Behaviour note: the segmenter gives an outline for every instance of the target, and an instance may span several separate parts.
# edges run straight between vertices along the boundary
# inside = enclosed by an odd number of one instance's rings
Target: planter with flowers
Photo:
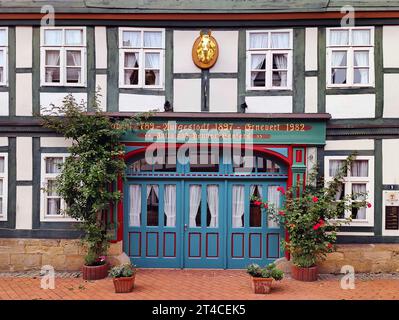
[[[290,237],[282,241],[283,248],[289,252],[292,260],[292,277],[297,280],[306,281],[317,281],[317,262],[326,258],[327,254],[334,251],[338,231],[340,226],[351,221],[351,217],[345,217],[345,213],[350,213],[365,207],[371,207],[371,204],[366,201],[367,193],[358,193],[337,197],[341,192],[344,180],[356,156],[352,155],[343,161],[332,180],[327,183],[322,181],[307,185],[301,195],[295,187],[285,191],[281,186],[279,190],[285,197],[285,202],[281,208],[277,208],[258,198],[253,198],[273,220],[278,222],[285,227]],[[316,181],[316,170],[311,174],[308,181]]]
[[[252,280],[252,284],[255,294],[267,294],[271,292],[272,284],[273,280],[280,281],[283,277],[283,271],[276,268],[275,264],[270,264],[264,268],[262,268],[256,264],[252,264],[247,267],[247,273],[251,276]]]
[[[87,256],[85,261],[85,263],[86,264],[82,266],[82,276],[84,280],[98,280],[106,278],[108,274],[109,265],[106,260],[106,256],[101,256],[97,258],[96,259],[96,260],[92,262],[87,262]]]
[[[136,271],[135,267],[131,264],[121,264],[123,265],[116,266],[111,269],[109,273],[112,278],[113,276],[113,281],[116,294],[117,293],[128,293],[132,291],[134,287],[135,277]]]

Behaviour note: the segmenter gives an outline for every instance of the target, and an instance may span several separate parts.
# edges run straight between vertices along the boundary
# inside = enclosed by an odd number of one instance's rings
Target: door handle
[[[184,224],[184,231],[187,231],[188,227],[188,225],[186,224]]]

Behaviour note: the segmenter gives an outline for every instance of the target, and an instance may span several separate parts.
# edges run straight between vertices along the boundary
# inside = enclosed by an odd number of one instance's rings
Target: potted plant
[[[271,289],[273,280],[280,281],[283,277],[283,271],[277,269],[275,264],[272,263],[267,266],[263,268],[256,264],[252,264],[247,267],[247,273],[251,276],[252,280],[252,284],[255,294],[267,294],[271,292]]]
[[[334,251],[337,234],[340,226],[351,221],[351,217],[345,218],[345,212],[353,212],[353,210],[372,206],[366,200],[367,193],[359,193],[347,195],[343,195],[343,182],[356,156],[351,154],[342,164],[331,181],[327,183],[323,181],[316,181],[317,171],[313,170],[308,181],[313,182],[306,186],[305,190],[301,193],[295,187],[286,191],[281,186],[278,190],[285,195],[285,202],[281,209],[258,198],[254,199],[273,220],[278,222],[285,227],[289,236],[282,243],[283,248],[289,252],[292,262],[292,277],[297,280],[306,281],[316,281],[318,276],[317,262],[326,258],[327,254]]]
[[[132,291],[134,287],[135,277],[136,271],[135,267],[131,264],[121,264],[123,265],[115,266],[111,269],[109,273],[112,278],[113,276],[113,280],[115,291],[115,293],[128,293]]]

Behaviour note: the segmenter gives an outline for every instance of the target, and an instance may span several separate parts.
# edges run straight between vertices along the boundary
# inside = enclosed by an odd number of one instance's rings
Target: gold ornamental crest
[[[215,38],[211,34],[211,30],[205,33],[201,31],[199,37],[195,41],[193,45],[192,51],[192,55],[193,61],[195,65],[202,69],[208,69],[212,67],[216,63],[219,54],[219,50],[217,42]]]

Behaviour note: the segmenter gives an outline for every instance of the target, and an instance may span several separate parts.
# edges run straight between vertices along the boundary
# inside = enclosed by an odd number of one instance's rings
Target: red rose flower
[[[285,213],[283,211],[279,211],[278,214],[282,216],[285,216]]]
[[[254,205],[259,206],[261,205],[261,202],[259,201],[254,201]]]
[[[320,224],[319,223],[313,226],[313,230],[315,230],[315,231],[319,229],[320,228]]]
[[[319,197],[314,196],[312,199],[313,202],[316,203],[317,203],[319,199],[317,198]]]
[[[268,209],[268,203],[264,203],[264,205],[263,205],[265,209]]]
[[[327,248],[331,249],[332,248],[332,244],[330,243],[328,243],[327,246]]]
[[[283,187],[279,186],[277,189],[277,191],[281,192],[284,196],[285,193],[285,189]]]
[[[371,203],[367,203],[367,207],[370,208],[372,207],[372,204]]]

